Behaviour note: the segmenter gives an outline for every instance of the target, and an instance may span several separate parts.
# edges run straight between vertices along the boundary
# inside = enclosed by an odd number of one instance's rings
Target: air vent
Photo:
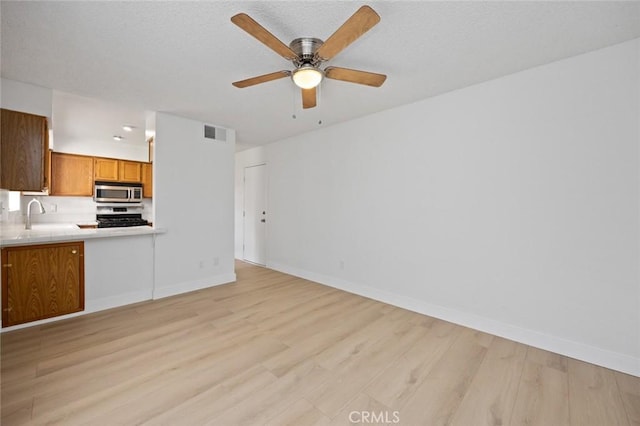
[[[212,126],[208,125],[204,125],[204,138],[220,141],[226,141],[226,129]]]

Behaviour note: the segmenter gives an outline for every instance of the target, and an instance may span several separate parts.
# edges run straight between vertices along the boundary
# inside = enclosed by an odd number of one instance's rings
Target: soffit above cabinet
[[[145,131],[147,113],[145,111],[97,99],[84,97],[54,90],[53,95],[52,120],[54,150],[79,154],[107,156],[132,159],[142,161],[146,159],[131,154],[139,151],[143,154],[148,148]],[[132,127],[131,131],[126,131],[122,128],[126,125]],[[123,140],[114,140],[114,136],[121,136]]]

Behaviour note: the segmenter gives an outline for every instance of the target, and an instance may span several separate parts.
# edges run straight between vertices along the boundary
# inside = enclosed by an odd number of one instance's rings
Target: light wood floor
[[[2,425],[43,424],[133,425],[138,424],[169,425],[296,425],[353,424],[359,421],[407,425],[640,425],[640,379],[455,325],[270,270],[238,262],[238,283],[2,334]]]

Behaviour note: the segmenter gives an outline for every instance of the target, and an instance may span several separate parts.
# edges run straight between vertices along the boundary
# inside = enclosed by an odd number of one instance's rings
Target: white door
[[[266,165],[259,165],[244,168],[244,225],[243,258],[250,262],[262,265],[266,265]]]

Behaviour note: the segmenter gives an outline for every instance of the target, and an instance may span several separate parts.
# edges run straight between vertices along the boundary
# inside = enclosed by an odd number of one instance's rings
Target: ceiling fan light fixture
[[[323,78],[323,73],[320,69],[309,64],[306,64],[295,70],[292,75],[292,79],[297,86],[303,89],[310,89],[315,87],[319,85]]]
[[[302,102],[302,109],[313,108],[317,106],[317,87],[324,78],[377,87],[381,86],[386,79],[386,75],[337,67],[326,67],[321,70],[322,63],[330,60],[373,27],[380,21],[380,16],[369,6],[363,5],[337,29],[326,41],[311,37],[303,37],[294,39],[288,46],[276,37],[245,13],[239,13],[230,18],[233,23],[266,46],[287,60],[292,62],[295,67],[294,71],[284,70],[233,82],[232,85],[238,88],[244,88],[290,76],[297,87],[301,88]]]

